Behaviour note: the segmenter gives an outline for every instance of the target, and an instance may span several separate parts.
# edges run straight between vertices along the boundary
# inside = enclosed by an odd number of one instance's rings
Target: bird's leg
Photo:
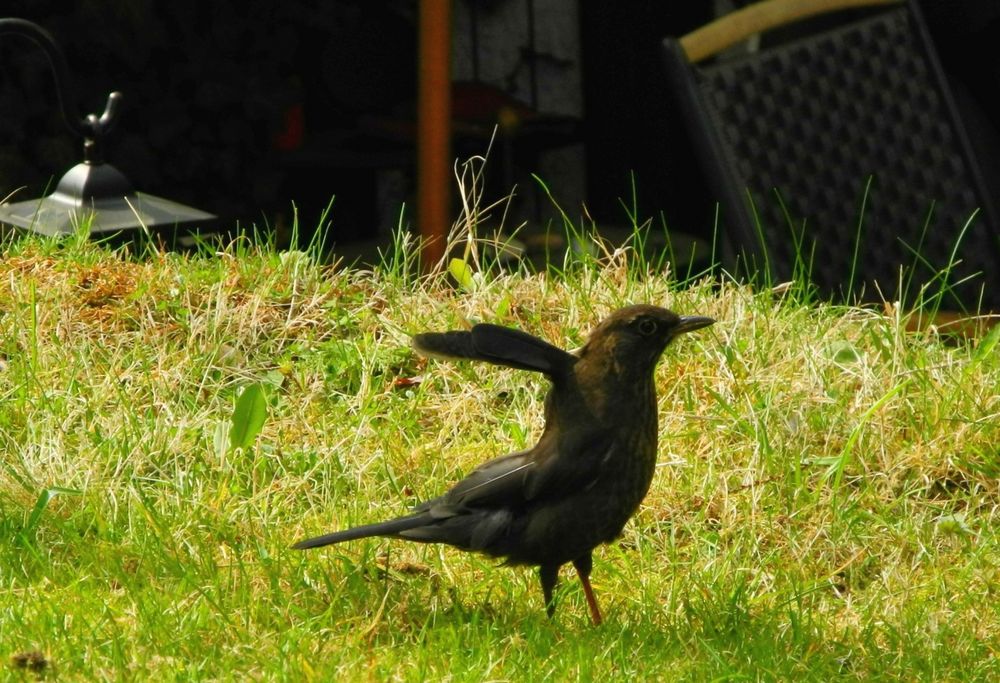
[[[539,566],[539,575],[548,616],[552,618],[555,612],[555,604],[553,596],[553,592],[557,582],[560,565],[556,565],[548,564]]]
[[[572,561],[582,583],[594,625],[600,625],[603,621],[601,613],[589,580],[589,576],[592,569],[592,557],[590,553]]]

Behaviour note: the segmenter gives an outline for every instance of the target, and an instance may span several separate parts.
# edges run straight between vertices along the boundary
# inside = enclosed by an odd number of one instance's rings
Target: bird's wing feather
[[[461,509],[517,506],[524,501],[525,482],[536,464],[529,458],[531,451],[527,450],[506,455],[487,462],[477,468],[456,484],[444,495],[421,504],[413,512],[427,511],[436,516],[448,516]]]
[[[563,376],[576,361],[576,357],[539,338],[519,330],[490,324],[478,324],[469,331],[452,331],[440,333],[424,333],[413,336],[413,346],[420,353],[427,356],[446,359],[462,359],[479,360],[513,368],[541,372],[553,378]]]
[[[587,489],[605,472],[609,462],[613,459],[617,443],[611,435],[601,432],[597,432],[578,438],[566,439],[545,450],[535,460],[536,465],[525,483],[524,495],[527,500],[556,499]]]
[[[482,508],[516,507],[542,498],[555,500],[587,488],[604,472],[614,453],[614,440],[609,434],[591,434],[581,442],[575,439],[558,442],[540,442],[535,448],[506,455],[479,466],[442,496],[426,502],[415,508],[415,512],[427,511],[436,516],[449,516],[459,509]]]
[[[498,537],[504,536],[515,516],[514,510],[524,502],[525,478],[535,465],[527,456],[531,451],[523,451],[494,459],[477,468],[442,496],[425,502],[415,508],[413,515],[430,517],[434,522],[400,532],[401,537],[423,542],[445,542],[465,549],[490,551],[490,547]]]

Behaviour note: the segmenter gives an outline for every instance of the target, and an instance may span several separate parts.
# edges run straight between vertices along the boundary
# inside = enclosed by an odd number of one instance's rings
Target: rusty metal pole
[[[450,223],[451,128],[451,0],[419,0],[419,17],[417,148],[417,222],[424,244],[421,262],[427,271],[436,266],[444,254],[445,244]]]

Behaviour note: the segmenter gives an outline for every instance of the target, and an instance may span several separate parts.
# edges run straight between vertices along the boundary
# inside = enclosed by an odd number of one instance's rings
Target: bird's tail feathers
[[[519,330],[490,324],[478,324],[469,331],[452,331],[440,333],[424,333],[413,336],[413,346],[421,354],[435,358],[479,360],[514,368],[541,372],[553,377],[562,374],[576,359],[565,351],[539,338]]]
[[[383,522],[365,525],[331,533],[303,540],[293,545],[293,549],[301,550],[315,548],[347,541],[376,536],[395,536],[402,532],[430,523],[433,519],[429,513],[420,513]]]

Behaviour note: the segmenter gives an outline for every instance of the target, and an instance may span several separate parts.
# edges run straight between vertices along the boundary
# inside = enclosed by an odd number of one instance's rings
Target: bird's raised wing
[[[483,323],[475,325],[470,331],[454,331],[416,334],[413,338],[413,346],[421,354],[437,358],[478,360],[519,369],[541,372],[555,379],[565,375],[577,360],[575,356],[537,337],[516,329]]]

